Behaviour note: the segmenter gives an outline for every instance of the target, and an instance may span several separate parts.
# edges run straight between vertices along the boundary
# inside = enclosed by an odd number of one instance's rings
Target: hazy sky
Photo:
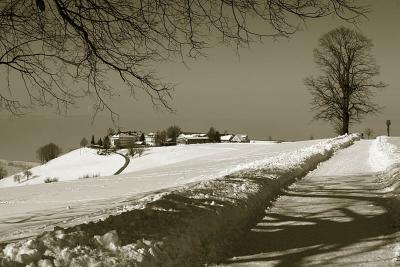
[[[145,95],[138,93],[136,99],[126,97],[130,94],[120,90],[120,96],[113,99],[111,103],[120,116],[119,124],[122,129],[154,131],[176,124],[186,131],[206,131],[211,125],[222,131],[246,133],[252,138],[267,139],[269,135],[274,138],[292,140],[308,139],[312,134],[315,138],[333,136],[331,126],[324,122],[311,122],[313,114],[310,110],[310,95],[303,83],[304,78],[311,74],[319,74],[313,61],[312,53],[321,35],[338,26],[355,27],[331,18],[308,21],[307,28],[299,32],[290,39],[275,41],[266,39],[263,44],[253,44],[250,49],[241,49],[239,58],[234,49],[225,47],[215,47],[208,50],[208,57],[188,62],[189,68],[179,63],[166,63],[156,68],[163,79],[177,84],[171,104],[177,111],[174,115],[162,110],[155,110]],[[0,116],[0,158],[27,160],[34,160],[36,148],[51,141],[61,146],[65,151],[78,146],[82,137],[104,136],[107,128],[113,126],[108,114],[99,114],[92,126],[91,119],[93,112],[87,101],[82,101],[78,108],[71,108],[66,116],[55,115],[53,110],[39,110],[22,118],[11,118],[3,112]],[[372,128],[376,134],[385,134],[385,120],[392,119],[392,135],[400,135],[400,78],[400,0],[384,0],[382,1],[361,1],[371,4],[372,12],[358,27],[362,33],[373,40],[374,45],[373,54],[381,69],[379,79],[390,85],[376,96],[377,103],[386,107],[380,115],[366,119],[362,124],[351,126],[351,132],[360,131],[368,127]],[[121,88],[120,84],[116,83],[115,88]]]

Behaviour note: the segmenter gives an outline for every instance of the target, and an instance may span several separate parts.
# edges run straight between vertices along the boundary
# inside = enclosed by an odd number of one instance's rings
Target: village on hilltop
[[[247,134],[223,134],[221,135],[216,131],[211,128],[208,133],[179,132],[179,134],[167,134],[167,132],[155,132],[145,133],[141,131],[118,131],[117,133],[109,135],[110,145],[111,148],[128,148],[134,146],[168,146],[188,144],[215,143],[249,143],[250,140]]]

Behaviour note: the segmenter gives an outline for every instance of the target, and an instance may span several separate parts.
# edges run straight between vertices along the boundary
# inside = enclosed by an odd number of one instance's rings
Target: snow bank
[[[373,142],[370,149],[369,162],[376,172],[380,172],[384,171],[394,164],[396,163],[400,163],[400,154],[398,151],[398,147],[394,145],[389,142],[390,138],[386,136],[378,136]]]
[[[400,138],[396,137],[379,136],[374,140],[370,150],[369,161],[376,171],[378,177],[377,182],[379,182],[389,207],[391,216],[393,219],[393,227],[399,228],[400,224]]]
[[[320,162],[329,158],[336,150],[351,145],[355,140],[359,139],[359,135],[348,135],[327,140],[309,147],[250,164],[238,167],[239,171],[219,179],[199,183],[191,187],[179,189],[149,203],[142,209],[131,210],[100,221],[80,225],[67,229],[58,228],[33,239],[9,244],[0,250],[0,266],[16,266],[17,264],[33,266],[202,266],[205,262],[216,261],[222,258],[221,251],[228,246],[263,215],[265,204],[276,196],[281,188],[316,167]]]

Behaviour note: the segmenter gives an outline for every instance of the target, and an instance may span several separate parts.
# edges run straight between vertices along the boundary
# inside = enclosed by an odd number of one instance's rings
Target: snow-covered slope
[[[125,159],[121,155],[113,154],[107,156],[97,155],[97,150],[89,148],[80,148],[65,154],[45,164],[30,169],[32,176],[27,180],[21,172],[22,178],[20,183],[14,181],[14,176],[10,176],[1,180],[0,181],[0,188],[5,187],[27,185],[38,184],[42,184],[47,177],[56,178],[60,181],[64,181],[75,180],[86,175],[93,176],[100,176],[111,175],[114,173],[125,163]]]
[[[0,240],[29,235],[32,230],[41,231],[47,227],[55,224],[76,223],[77,218],[84,220],[92,219],[94,213],[125,205],[131,198],[135,199],[139,196],[159,190],[165,190],[190,183],[217,178],[241,169],[252,166],[257,162],[275,157],[283,153],[289,153],[322,142],[322,139],[309,141],[275,144],[212,144],[179,146],[168,148],[156,149],[157,153],[153,153],[149,149],[142,158],[132,159],[131,164],[137,165],[145,159],[153,164],[147,163],[147,168],[135,171],[133,165],[130,167],[132,172],[114,176],[97,177],[93,179],[85,179],[47,184],[42,183],[33,185],[16,187],[0,188]],[[169,160],[170,164],[165,165],[164,159]],[[11,220],[18,223],[3,223]]]
[[[222,153],[217,156],[231,156],[231,165],[227,165],[229,161],[221,158],[222,164],[213,165],[218,157],[206,157],[210,159],[192,160],[187,162],[188,171],[209,168],[205,163],[211,164],[213,174],[217,169],[222,174],[232,174],[219,179],[209,181],[213,175],[202,176],[202,183],[176,190],[149,203],[144,209],[138,210],[133,207],[124,209],[130,211],[120,214],[114,211],[104,214],[107,220],[77,226],[67,231],[59,230],[48,233],[38,239],[9,245],[2,251],[3,262],[17,261],[26,264],[33,262],[44,264],[54,264],[64,266],[198,266],[202,259],[215,256],[217,247],[227,241],[224,237],[237,235],[250,220],[264,210],[264,204],[284,185],[313,168],[322,160],[329,158],[336,149],[350,145],[358,137],[353,135],[322,141],[285,144],[270,146],[270,153],[264,147],[264,157],[260,158],[263,149],[254,147],[242,154],[238,151],[234,150],[227,154]],[[158,172],[167,171],[152,180],[152,176],[142,177],[144,184],[155,184],[154,181],[168,180],[168,169],[173,169],[174,163],[167,168],[157,169]],[[129,183],[129,176],[124,176],[120,181],[118,176],[112,178],[125,187],[118,186],[120,192],[124,192],[124,188],[135,183]],[[170,177],[175,183],[177,177],[173,171]],[[241,158],[243,162],[238,166],[236,161]],[[90,190],[97,190],[93,183]],[[125,202],[125,206],[129,206],[129,202]],[[96,179],[96,183],[103,179]],[[152,169],[153,176],[156,170]],[[107,185],[107,189],[113,188]],[[250,156],[251,160],[246,162]],[[193,163],[198,162],[199,166]]]

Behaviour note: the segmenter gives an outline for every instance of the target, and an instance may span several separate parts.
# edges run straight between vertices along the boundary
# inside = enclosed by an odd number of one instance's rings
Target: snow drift
[[[315,168],[320,162],[329,158],[337,150],[350,145],[359,138],[357,134],[330,139],[309,147],[256,162],[239,171],[219,179],[202,182],[190,187],[179,189],[149,203],[142,209],[135,209],[110,217],[101,221],[88,223],[65,229],[59,228],[30,240],[12,243],[2,247],[0,254],[0,266],[27,266],[89,266],[200,266],[206,262],[217,261],[222,258],[221,250],[229,245],[261,217],[266,203],[274,198],[281,188]]]
[[[374,171],[380,172],[384,171],[393,165],[400,162],[400,154],[398,151],[398,147],[388,141],[392,138],[385,136],[378,136],[373,142],[371,146],[369,160],[371,165],[376,170]]]
[[[379,136],[374,140],[370,150],[370,155],[369,159],[370,163],[375,169],[378,177],[377,181],[380,185],[383,192],[386,196],[390,209],[390,213],[393,219],[393,227],[400,227],[400,137],[395,137]]]

